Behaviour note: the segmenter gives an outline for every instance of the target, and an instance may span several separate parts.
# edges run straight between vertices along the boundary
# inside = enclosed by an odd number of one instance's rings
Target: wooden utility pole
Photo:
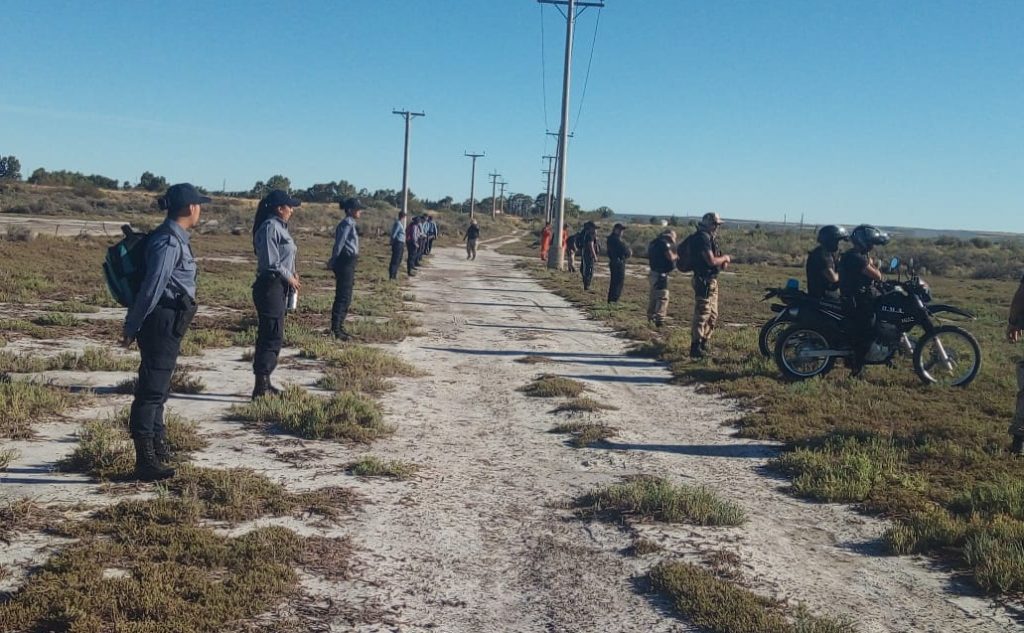
[[[550,4],[566,6],[566,33],[561,114],[561,123],[559,128],[557,187],[558,204],[557,211],[557,225],[555,235],[555,248],[551,249],[548,262],[548,268],[562,269],[564,263],[564,249],[562,248],[565,219],[565,195],[567,156],[567,144],[569,129],[569,107],[571,87],[571,70],[575,21],[578,16],[577,9],[584,10],[589,7],[604,7],[604,1],[566,0],[536,0],[542,4]]]
[[[481,153],[477,154],[466,151],[464,155],[472,158],[471,182],[470,201],[471,205],[470,210],[470,220],[473,220],[475,216],[475,166],[477,158],[484,156],[486,153]]]
[[[492,218],[496,216],[497,212],[497,201],[496,197],[497,179],[501,177],[501,175],[495,172],[488,175],[490,176],[492,183]]]
[[[401,111],[393,110],[393,114],[404,116],[405,122],[405,133],[404,152],[403,169],[402,202],[401,210],[408,215],[408,192],[409,194],[408,181],[409,147],[411,122],[412,118],[425,116],[425,113],[421,112]]]

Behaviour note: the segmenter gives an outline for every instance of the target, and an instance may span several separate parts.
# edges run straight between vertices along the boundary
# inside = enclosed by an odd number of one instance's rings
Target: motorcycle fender
[[[950,305],[942,304],[927,305],[928,310],[931,315],[935,315],[941,313],[950,313],[970,319],[975,319],[977,316],[967,311]]]

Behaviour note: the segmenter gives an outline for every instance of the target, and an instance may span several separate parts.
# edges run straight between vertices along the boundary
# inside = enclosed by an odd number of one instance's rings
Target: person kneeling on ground
[[[339,207],[345,212],[345,216],[337,226],[335,240],[328,266],[334,272],[336,280],[336,291],[331,313],[331,333],[340,340],[348,340],[351,336],[344,330],[344,324],[353,296],[355,274],[359,251],[359,240],[356,223],[365,207],[358,198],[348,198],[339,203]]]
[[[1009,431],[1012,437],[1011,452],[1018,456],[1024,456],[1024,358],[1017,362],[1016,376],[1018,388],[1015,411]],[[1024,335],[1024,277],[1021,282],[1013,298],[1010,308],[1007,331],[1007,338],[1012,343],[1018,343]]]
[[[295,266],[297,253],[296,243],[288,231],[288,224],[295,209],[302,204],[299,200],[291,197],[284,190],[272,190],[259,204],[253,230],[253,246],[257,261],[256,279],[252,287],[252,295],[258,318],[258,326],[253,365],[255,384],[252,394],[252,399],[267,395],[276,395],[280,391],[271,384],[271,375],[276,367],[284,337],[286,312],[289,296],[297,292],[301,285]]]
[[[668,312],[669,300],[668,277],[675,268],[677,257],[675,246],[676,234],[673,230],[667,229],[648,244],[648,260],[650,269],[649,278],[650,285],[649,300],[647,311],[647,320],[660,328],[663,324]]]
[[[136,456],[135,477],[143,481],[156,481],[174,476],[175,470],[166,466],[171,460],[164,420],[164,409],[182,340],[196,312],[196,261],[191,249],[189,231],[199,223],[202,204],[212,201],[189,183],[172,185],[158,201],[160,208],[168,213],[164,222],[148,236],[145,246],[145,275],[124,323],[122,345],[128,348],[134,340],[138,343],[141,359],[129,421],[129,430],[133,439]]]

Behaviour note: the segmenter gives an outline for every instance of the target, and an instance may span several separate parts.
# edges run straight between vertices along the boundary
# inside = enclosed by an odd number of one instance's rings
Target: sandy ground
[[[650,360],[625,356],[628,343],[513,268],[514,259],[484,248],[475,262],[467,262],[461,249],[436,249],[427,267],[411,284],[418,303],[410,306],[425,333],[388,348],[428,373],[423,378],[405,379],[382,401],[396,435],[366,448],[264,435],[224,419],[225,410],[251,390],[251,376],[237,349],[215,350],[189,362],[207,383],[207,394],[173,397],[169,408],[198,421],[212,445],[193,460],[204,466],[248,465],[295,490],[338,484],[355,487],[367,503],[338,527],[311,526],[293,519],[275,521],[306,533],[351,535],[361,566],[356,580],[329,582],[305,577],[304,584],[316,603],[346,605],[327,612],[310,630],[485,632],[489,631],[691,631],[643,588],[642,575],[664,555],[697,561],[721,549],[738,554],[744,579],[759,592],[827,614],[850,616],[863,632],[1004,632],[1019,627],[1002,608],[969,593],[946,573],[916,559],[881,556],[877,541],[886,524],[854,513],[842,506],[806,503],[786,496],[762,468],[777,447],[732,437],[728,423],[739,414],[733,403],[670,384],[668,369]],[[576,520],[565,504],[588,489],[637,473],[659,474],[678,482],[708,486],[744,507],[750,520],[738,529],[649,524],[638,527],[639,534],[666,547],[664,552],[639,558],[623,555],[634,536],[613,526]],[[24,452],[10,473],[0,474],[0,498],[28,495],[47,501],[97,501],[98,486],[79,477],[50,472],[49,466],[71,447],[72,424],[65,422],[44,426],[41,441],[12,443]],[[515,390],[543,371],[583,380],[592,397],[621,408],[595,416],[621,430],[610,443],[593,449],[574,449],[548,430],[559,420],[551,400],[529,398]],[[362,452],[419,464],[419,474],[407,482],[354,479],[342,467]],[[6,547],[0,561],[21,570],[46,554],[48,544],[28,535]],[[291,358],[274,377],[311,388],[318,366]],[[59,380],[112,384],[119,376],[64,374]],[[532,366],[511,361],[528,354],[548,355],[559,362]],[[7,582],[10,590],[23,577],[20,572]],[[105,396],[103,407],[118,404]]]

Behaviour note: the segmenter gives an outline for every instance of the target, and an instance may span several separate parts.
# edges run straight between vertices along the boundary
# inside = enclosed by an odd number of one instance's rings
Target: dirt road
[[[726,424],[737,412],[731,403],[668,384],[669,372],[652,361],[624,356],[628,344],[512,267],[515,260],[484,249],[475,262],[466,262],[461,251],[441,248],[413,284],[427,336],[410,338],[396,347],[399,354],[431,374],[409,382],[385,402],[400,430],[375,451],[424,465],[422,477],[402,488],[371,486],[364,491],[376,502],[351,527],[372,554],[367,590],[385,604],[400,605],[400,621],[412,630],[477,631],[661,631],[688,630],[632,586],[636,575],[653,564],[657,556],[635,559],[619,553],[631,542],[625,533],[605,526],[577,521],[557,506],[592,487],[634,473],[660,474],[676,481],[709,486],[745,508],[751,520],[739,529],[642,526],[642,536],[663,544],[669,554],[697,560],[709,551],[725,549],[739,554],[744,575],[763,594],[806,604],[815,612],[851,616],[863,632],[951,631],[996,632],[1015,626],[1002,610],[985,600],[952,593],[949,577],[908,558],[882,557],[876,543],[885,525],[839,506],[804,503],[779,493],[780,482],[764,476],[761,469],[776,447],[734,438]],[[556,421],[551,402],[527,397],[515,390],[539,373],[538,368],[585,381],[595,399],[621,407],[600,417],[621,430],[611,444],[597,449],[573,449],[548,431]],[[525,365],[511,361],[527,354],[544,354],[559,361],[552,365]]]
[[[697,561],[718,550],[735,552],[745,581],[760,593],[807,606],[815,613],[850,616],[864,633],[915,631],[993,633],[1015,629],[1014,622],[992,602],[960,593],[948,575],[914,559],[882,557],[876,542],[885,525],[837,505],[809,504],[784,495],[762,468],[776,447],[732,437],[728,422],[738,414],[732,403],[669,384],[669,371],[651,360],[625,356],[628,343],[513,268],[515,259],[484,248],[475,262],[467,262],[461,249],[435,249],[428,266],[411,284],[418,301],[410,306],[425,333],[388,348],[426,372],[424,377],[404,380],[382,403],[397,433],[366,448],[269,436],[225,419],[226,408],[245,399],[253,377],[238,348],[213,350],[187,361],[209,387],[203,395],[172,397],[169,408],[199,422],[211,445],[193,458],[204,467],[248,466],[296,490],[332,485],[355,486],[368,503],[340,526],[328,527],[286,519],[260,519],[259,524],[278,523],[305,533],[352,536],[360,563],[356,580],[326,582],[304,576],[304,586],[324,604],[347,605],[309,630],[490,632],[565,631],[635,632],[690,631],[658,598],[644,593],[640,577],[665,555]],[[638,532],[666,549],[640,558],[623,555],[634,536],[613,526],[576,520],[565,504],[582,492],[636,473],[658,474],[677,482],[705,485],[744,507],[750,520],[738,529],[646,524]],[[65,422],[41,428],[40,440],[13,443],[23,455],[0,480],[0,499],[27,494],[46,501],[98,503],[100,489],[80,477],[50,472],[50,465],[71,449],[71,425]],[[592,449],[569,448],[564,436],[547,433],[558,420],[551,400],[528,397],[516,390],[543,371],[581,379],[595,399],[621,408],[595,417],[620,429],[611,443]],[[419,473],[409,481],[358,480],[344,473],[343,465],[363,453],[419,464]],[[46,544],[33,535],[12,543],[0,558],[20,561],[1,589],[15,589],[27,565],[47,554]],[[311,388],[320,371],[314,362],[297,360],[290,350],[277,379]],[[55,379],[103,387],[128,375],[64,374]],[[558,362],[536,366],[512,362],[527,354],[544,354]],[[125,397],[107,397],[104,408],[127,402]]]

